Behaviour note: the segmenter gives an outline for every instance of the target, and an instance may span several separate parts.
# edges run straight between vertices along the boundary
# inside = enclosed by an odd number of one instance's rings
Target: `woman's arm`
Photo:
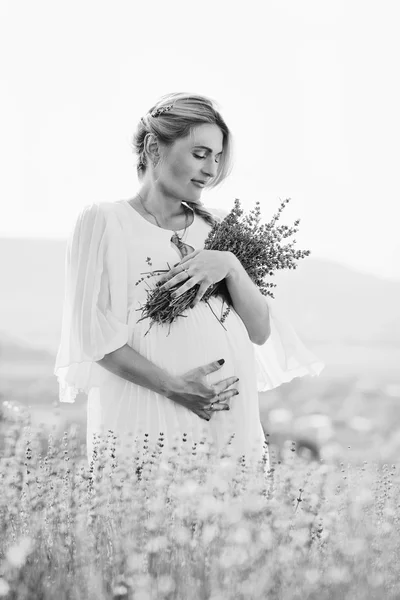
[[[236,256],[231,252],[226,252],[231,266],[225,279],[227,286],[235,311],[239,314],[245,325],[249,335],[250,340],[257,345],[264,345],[270,334],[270,325],[269,310],[265,298],[251,279]]]
[[[132,382],[156,392],[187,408],[203,419],[209,421],[211,417],[210,412],[229,410],[228,399],[239,393],[237,389],[230,387],[239,381],[235,375],[224,379],[211,386],[206,380],[207,375],[220,369],[224,361],[218,360],[191,370],[180,376],[172,376],[141,355],[129,346],[126,345],[106,355],[100,360],[96,362],[114,374]]]
[[[175,387],[175,382],[173,377],[167,372],[160,368],[126,344],[125,345],[106,355],[100,360],[96,362],[110,372],[126,380],[149,389],[155,392],[168,397]]]

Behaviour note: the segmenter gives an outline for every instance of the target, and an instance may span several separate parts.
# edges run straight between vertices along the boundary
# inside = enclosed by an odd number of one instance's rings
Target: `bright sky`
[[[201,195],[205,205],[229,209],[237,196],[247,210],[259,199],[264,217],[269,219],[286,196],[292,198],[281,219],[290,226],[297,217],[301,220],[297,247],[311,250],[313,257],[328,258],[367,272],[400,279],[399,192],[400,141],[399,30],[400,3],[394,1],[344,0],[265,0],[241,2],[230,0],[205,0],[196,3],[185,0],[140,1],[128,0],[2,1],[0,5],[0,53],[2,57],[0,88],[0,153],[2,172],[0,179],[0,236],[67,237],[80,208],[95,201],[111,201],[132,196],[139,187],[129,139],[139,119],[162,94],[175,91],[188,91],[212,96],[218,103],[235,139],[236,156],[234,172],[220,189]]]

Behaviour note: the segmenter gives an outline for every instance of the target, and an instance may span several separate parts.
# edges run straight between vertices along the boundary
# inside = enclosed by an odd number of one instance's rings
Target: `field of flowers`
[[[107,439],[97,439],[95,458],[88,466],[80,437],[72,432],[66,433],[59,439],[50,435],[44,452],[40,431],[26,423],[9,423],[0,460],[1,496],[0,597],[11,600],[184,599],[234,600],[249,599],[381,600],[400,597],[398,565],[400,554],[399,520],[400,516],[399,480],[396,465],[367,463],[360,465],[307,462],[298,455],[294,443],[287,445],[279,462],[272,455],[270,464],[253,466],[231,459],[228,446],[218,459],[212,459],[207,444],[189,445],[184,435],[177,441],[175,450],[164,451],[162,434],[156,447],[149,446],[145,437],[129,460],[123,459],[115,436],[110,431]]]

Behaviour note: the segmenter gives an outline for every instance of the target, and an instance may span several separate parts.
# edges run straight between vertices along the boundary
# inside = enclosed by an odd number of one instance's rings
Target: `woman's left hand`
[[[234,255],[230,252],[226,251],[210,250],[200,249],[186,256],[169,271],[167,275],[159,279],[164,282],[159,289],[169,289],[181,283],[183,283],[172,295],[174,298],[179,296],[198,284],[201,285],[192,304],[192,307],[199,302],[209,287],[219,282],[228,276],[232,268]]]

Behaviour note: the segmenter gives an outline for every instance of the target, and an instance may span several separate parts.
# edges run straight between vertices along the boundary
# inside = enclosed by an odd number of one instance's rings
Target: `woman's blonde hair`
[[[137,171],[139,182],[143,177],[148,165],[145,149],[145,139],[147,134],[151,133],[166,146],[170,146],[177,140],[192,134],[193,129],[202,124],[215,124],[221,129],[223,136],[223,149],[216,177],[204,187],[211,189],[219,185],[230,173],[232,169],[232,136],[214,101],[209,97],[182,92],[180,93],[172,93],[162,96],[159,100],[140,121],[134,134],[132,146],[134,152],[137,156]],[[218,220],[199,202],[183,201],[196,213],[202,216],[211,226]],[[160,111],[159,117],[151,115],[164,107],[171,107],[164,112]]]

